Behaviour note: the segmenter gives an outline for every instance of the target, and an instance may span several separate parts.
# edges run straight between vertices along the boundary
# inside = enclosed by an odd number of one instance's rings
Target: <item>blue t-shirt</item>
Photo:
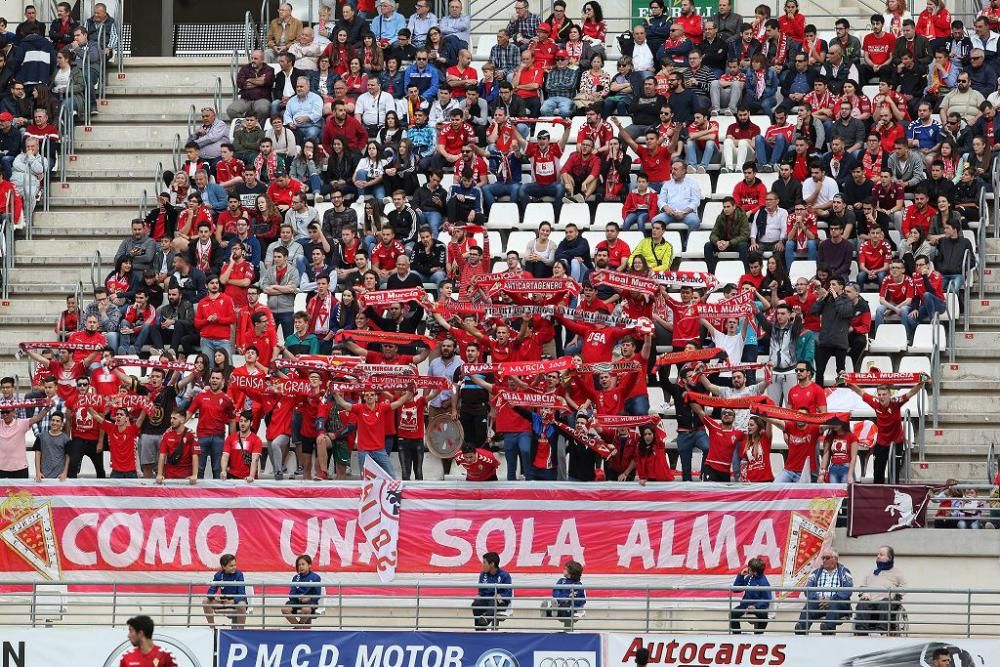
[[[926,150],[936,145],[940,142],[941,130],[941,126],[937,120],[932,120],[931,125],[925,125],[919,120],[914,120],[909,125],[906,132],[907,139],[916,139],[920,149]]]

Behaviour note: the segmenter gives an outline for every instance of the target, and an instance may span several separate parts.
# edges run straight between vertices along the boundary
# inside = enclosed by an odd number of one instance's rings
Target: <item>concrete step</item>
[[[942,391],[946,392],[951,391],[993,391],[1000,390],[1000,377],[997,372],[997,366],[995,362],[966,362],[962,363],[942,363],[941,370]]]
[[[93,138],[81,133],[76,137],[75,146],[76,151],[97,151],[129,153],[168,152],[172,151],[177,143],[177,134],[135,141],[126,145],[113,137],[101,138]],[[186,131],[180,135],[180,143],[182,147],[187,135]]]
[[[9,278],[9,283],[12,289],[18,289],[18,286],[37,286],[43,288],[48,292],[57,291],[71,291],[78,281],[83,281],[85,285],[89,285],[91,279],[89,266],[61,267],[56,273],[52,269],[32,265],[28,266],[18,266],[16,270],[12,272]]]
[[[77,140],[117,140],[121,149],[127,149],[134,141],[143,142],[159,140],[166,138],[173,140],[178,133],[184,140],[188,135],[187,126],[186,122],[179,123],[156,125],[145,125],[138,123],[112,124],[96,124],[77,133]]]
[[[105,90],[106,96],[110,98],[117,97],[159,97],[171,100],[170,106],[176,108],[178,100],[184,100],[196,98],[207,98],[212,99],[216,92],[215,76],[205,77],[196,85],[158,85],[156,75],[145,78],[140,76],[140,80],[130,80],[120,81],[111,80]],[[232,95],[232,86],[227,72],[225,75],[220,75],[223,106],[227,105]],[[183,102],[185,110],[189,103]]]
[[[105,236],[116,237],[119,241],[129,233],[129,221],[138,213],[135,206],[124,207],[117,204],[103,207],[95,205],[91,208],[76,210],[66,210],[38,211],[33,222],[35,235],[40,238],[59,237],[78,237],[91,238]]]
[[[987,447],[993,442],[1000,444],[1000,423],[995,426],[983,425],[939,424],[939,428],[933,428],[929,420],[925,433],[925,442],[928,447],[934,446],[940,450],[949,450],[957,455],[968,453],[973,454],[986,453],[980,448]]]
[[[0,316],[5,315],[17,316],[30,315],[48,316],[53,322],[60,312],[65,309],[65,297],[61,298],[53,297],[41,298],[33,296],[17,296],[9,301],[8,305],[0,306]],[[12,353],[17,341],[4,340],[0,345],[0,355]]]
[[[992,330],[976,330],[978,331],[958,332],[955,338],[955,345],[956,353],[968,357],[996,357],[1000,348],[1000,331]]]
[[[41,239],[36,236],[33,240],[18,240],[16,246],[16,262],[44,259],[53,261],[80,256],[86,254],[92,255],[94,251],[99,250],[105,258],[113,257],[119,246],[120,242],[114,239],[92,239],[87,244],[70,243],[48,239]]]
[[[128,68],[123,75],[109,74],[107,90],[121,86],[136,87],[161,87],[178,88],[215,86],[217,78],[221,79],[221,83],[225,90],[232,90],[232,84],[228,63],[223,66],[191,68],[193,67],[160,69],[156,67],[144,67]]]
[[[911,465],[911,482],[916,483],[928,482],[937,484],[944,480],[951,479],[967,480],[976,483],[992,483],[993,479],[987,479],[988,471],[984,458],[982,461],[933,461],[917,462]]]
[[[111,197],[132,196],[145,190],[150,191],[153,185],[151,174],[146,177],[119,178],[114,180],[68,180],[64,182],[54,182],[49,198],[74,197],[89,195],[102,198]]]
[[[76,155],[71,155],[67,163],[67,174],[76,177],[86,178],[85,172],[91,170],[105,172],[112,170],[127,173],[131,172],[140,175],[148,175],[151,180],[153,172],[159,162],[166,169],[172,168],[172,144],[168,150],[141,152],[113,152],[86,150],[78,145]],[[77,138],[84,136],[80,133]]]
[[[185,123],[191,104],[197,109],[214,105],[212,93],[202,96],[189,96],[172,102],[160,96],[150,97],[112,97],[98,101],[96,109],[99,113],[94,116],[92,121],[95,125],[110,122],[116,117],[137,114],[141,115],[172,114],[180,115]]]
[[[196,59],[179,57],[145,56],[131,56],[126,60],[125,72],[129,73],[145,71],[162,71],[170,69],[177,70],[199,71],[203,70],[224,71],[228,72],[231,59],[227,57],[209,57]]]
[[[122,207],[130,207],[133,211],[137,211],[139,206],[142,202],[142,191],[147,190],[147,202],[155,201],[156,192],[152,191],[149,185],[136,187],[137,192],[133,195],[116,197],[98,196],[86,196],[81,189],[77,194],[71,195],[55,193],[50,197],[50,206],[55,208],[78,207],[95,206],[103,208]]]

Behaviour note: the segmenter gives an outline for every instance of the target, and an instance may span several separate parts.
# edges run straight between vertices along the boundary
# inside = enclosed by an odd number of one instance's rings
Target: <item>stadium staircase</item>
[[[15,268],[10,277],[10,302],[0,304],[0,376],[18,375],[22,389],[28,385],[27,363],[13,358],[18,340],[53,340],[53,325],[65,305],[66,296],[82,290],[82,306],[92,300],[93,285],[102,283],[114,264],[114,255],[122,239],[128,236],[130,221],[138,215],[144,202],[152,206],[158,193],[167,190],[160,177],[163,170],[173,169],[174,157],[187,138],[190,111],[212,105],[221,94],[223,113],[232,93],[228,58],[204,59],[130,57],[123,78],[109,67],[105,99],[99,101],[91,128],[77,126],[75,148],[65,166],[65,182],[60,181],[60,169],[53,174],[48,211],[39,203],[35,211],[31,241],[17,233]]]

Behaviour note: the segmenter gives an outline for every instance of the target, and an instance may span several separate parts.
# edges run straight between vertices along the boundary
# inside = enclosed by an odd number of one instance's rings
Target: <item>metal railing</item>
[[[941,337],[939,324],[940,320],[939,315],[935,313],[931,321],[932,327],[931,377],[932,377],[932,394],[931,398],[932,408],[932,424],[934,428],[938,427],[939,418],[940,386],[942,374],[941,369],[940,351]]]
[[[83,284],[81,280],[78,280],[76,286],[74,290],[74,298],[77,305],[77,310],[82,313],[82,306],[83,290]]]
[[[187,120],[187,136],[192,136],[194,132],[195,123],[197,118],[200,118],[198,109],[196,108],[194,104],[191,104],[189,108]]]
[[[244,48],[248,58],[251,51],[257,47],[260,35],[259,30],[253,21],[252,12],[246,11],[244,15]]]
[[[97,42],[100,51],[99,68],[99,78],[97,88],[97,98],[104,100],[105,96],[107,76],[107,68],[108,60],[100,45],[104,43],[102,39],[106,23],[103,23],[98,27]]]
[[[977,244],[976,242],[977,262],[975,278],[977,283],[979,299],[983,299],[985,292],[984,284],[987,249],[987,229],[991,221],[995,221],[998,219],[993,217],[987,203],[985,188],[980,194],[979,208],[980,214],[979,226],[976,231]],[[966,291],[967,300],[968,302],[971,285]]]
[[[184,144],[180,135],[181,134],[175,134],[175,140],[172,155],[173,167],[175,172],[181,168],[182,163],[181,159],[182,153],[182,149]]]
[[[118,24],[119,34],[119,47],[115,55],[117,70],[118,75],[124,74],[124,69],[126,57],[125,50],[122,43],[124,39],[124,6],[125,0],[116,0],[116,11],[114,17]]]
[[[745,593],[768,591],[773,596],[759,617],[748,615],[742,622],[760,621],[764,634],[791,634],[810,596],[839,594],[840,634],[878,634],[915,637],[1000,637],[1000,589],[933,589],[686,586],[682,587],[614,586],[586,586],[587,604],[564,616],[542,616],[543,604],[558,612],[570,608],[555,606],[552,586],[484,586],[485,596],[480,596],[479,586],[443,583],[369,584],[317,583],[318,602],[309,625],[327,629],[362,629],[382,626],[390,613],[393,627],[416,630],[470,630],[474,628],[472,601],[479,598],[478,606],[493,630],[662,632],[684,634],[729,634],[733,611],[738,611]],[[24,592],[6,594],[0,609],[0,625],[115,626],[136,613],[152,613],[158,627],[206,626],[204,600],[209,581],[159,583],[118,581],[2,582],[0,586],[21,588]],[[246,610],[211,610],[216,617],[236,616],[238,624],[256,628],[289,627],[281,611],[289,595],[287,581],[248,582]],[[510,605],[495,603],[511,587]],[[67,592],[76,586],[88,586],[88,592]],[[879,599],[868,603],[859,599],[862,594]]]
[[[240,58],[240,53],[239,49],[233,49],[230,65],[230,77],[233,91],[231,100],[235,102],[238,97],[238,83],[237,83],[239,68],[241,67]]]
[[[145,219],[146,212],[148,207],[148,192],[144,189],[138,203],[137,210],[137,219]],[[160,191],[158,188],[154,187],[154,194]]]
[[[262,0],[260,11],[260,20],[258,25],[261,26],[261,32],[265,34],[270,22],[270,0]],[[265,42],[264,46],[266,46]]]
[[[100,250],[95,250],[90,262],[90,273],[92,288],[94,291],[99,285],[103,285],[103,279],[102,256]]]
[[[216,115],[221,115],[223,109],[222,102],[222,77],[216,77],[215,82],[215,88],[213,96],[213,104]]]
[[[9,283],[14,266],[15,252],[14,227],[15,221],[14,217],[15,209],[14,205],[15,201],[13,193],[9,193],[5,205],[4,213],[0,220],[0,295],[4,299],[9,299]]]

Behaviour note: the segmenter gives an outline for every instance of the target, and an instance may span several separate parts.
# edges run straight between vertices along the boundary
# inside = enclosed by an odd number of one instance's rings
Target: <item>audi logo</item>
[[[549,657],[543,659],[538,662],[536,667],[594,667],[588,658],[570,657]]]

